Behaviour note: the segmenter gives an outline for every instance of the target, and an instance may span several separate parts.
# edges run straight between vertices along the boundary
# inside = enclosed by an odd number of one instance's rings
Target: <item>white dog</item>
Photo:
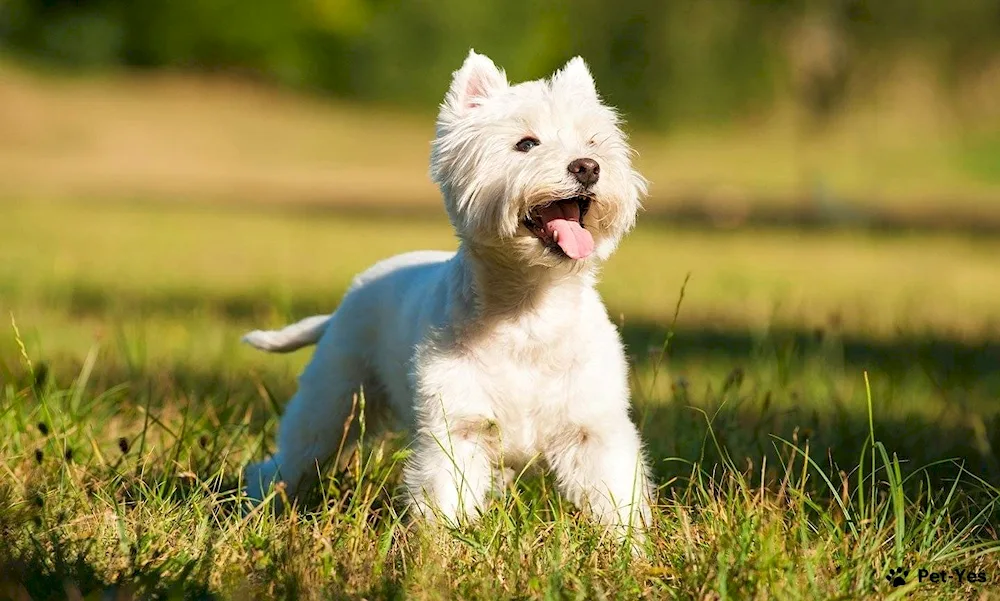
[[[412,453],[402,474],[412,509],[427,519],[474,520],[490,492],[502,492],[512,467],[540,458],[554,472],[561,493],[604,525],[642,527],[649,523],[650,486],[638,432],[629,417],[627,366],[620,337],[595,289],[597,269],[633,225],[647,182],[631,167],[631,153],[614,110],[602,104],[584,60],[574,58],[549,79],[511,85],[489,58],[470,51],[441,107],[430,167],[460,241],[458,252],[413,252],[382,261],[357,277],[334,314],[314,317],[277,331],[253,331],[243,340],[271,352],[286,352],[319,342],[281,421],[275,456],[246,470],[249,497],[260,501],[274,481],[282,480],[294,494],[340,446],[354,395],[362,386],[368,409],[388,409],[412,434]]]

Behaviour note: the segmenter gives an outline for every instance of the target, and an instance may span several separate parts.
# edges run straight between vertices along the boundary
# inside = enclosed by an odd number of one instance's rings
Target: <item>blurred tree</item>
[[[471,46],[494,57],[517,80],[546,74],[577,53],[586,57],[600,81],[603,94],[632,116],[651,125],[667,126],[679,121],[727,120],[770,105],[778,95],[793,94],[818,119],[835,110],[853,81],[872,80],[902,56],[917,57],[936,69],[943,83],[957,85],[1000,56],[1000,3],[996,0],[747,0],[553,0],[543,3],[526,0],[214,0],[0,0],[0,48],[75,68],[121,65],[146,68],[166,66],[207,70],[239,70],[286,84],[354,98],[430,107],[440,99],[442,83]]]

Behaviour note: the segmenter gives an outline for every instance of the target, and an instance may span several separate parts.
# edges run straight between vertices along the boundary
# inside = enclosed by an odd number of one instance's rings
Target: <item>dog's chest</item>
[[[566,368],[566,361],[571,361],[580,350],[581,338],[586,338],[578,332],[579,328],[569,320],[563,319],[556,321],[533,316],[529,318],[523,318],[515,322],[503,324],[494,329],[488,342],[483,345],[483,352],[499,363],[508,363],[521,370],[558,370],[561,366]]]
[[[590,344],[585,332],[574,331],[573,323],[566,322],[558,323],[544,319],[525,319],[498,327],[486,341],[476,349],[477,362],[482,370],[495,415],[510,446],[530,448],[548,420],[560,413],[577,393],[574,389],[573,373]]]

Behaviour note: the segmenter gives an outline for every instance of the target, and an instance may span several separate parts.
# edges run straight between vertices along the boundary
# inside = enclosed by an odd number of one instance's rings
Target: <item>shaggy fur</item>
[[[631,152],[614,111],[602,103],[584,61],[575,57],[549,79],[511,85],[489,58],[470,51],[442,105],[431,160],[431,176],[439,186],[460,244],[458,252],[413,252],[382,261],[357,277],[334,314],[312,317],[278,331],[252,331],[243,340],[258,348],[282,353],[319,342],[281,421],[276,455],[247,469],[248,496],[259,501],[277,479],[298,492],[339,446],[355,393],[363,386],[368,409],[387,409],[412,435],[412,454],[404,468],[404,480],[412,510],[429,520],[475,518],[490,492],[502,492],[511,468],[541,458],[556,477],[561,493],[604,525],[640,527],[648,523],[650,488],[639,436],[630,418],[626,360],[620,338],[595,288],[597,270],[634,223],[646,182],[631,166]]]

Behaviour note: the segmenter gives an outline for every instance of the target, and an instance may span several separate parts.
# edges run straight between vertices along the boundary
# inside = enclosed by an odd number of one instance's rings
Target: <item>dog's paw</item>
[[[275,462],[271,459],[250,465],[244,470],[244,487],[245,497],[250,508],[260,505],[268,496],[271,490],[279,484],[278,468]]]

